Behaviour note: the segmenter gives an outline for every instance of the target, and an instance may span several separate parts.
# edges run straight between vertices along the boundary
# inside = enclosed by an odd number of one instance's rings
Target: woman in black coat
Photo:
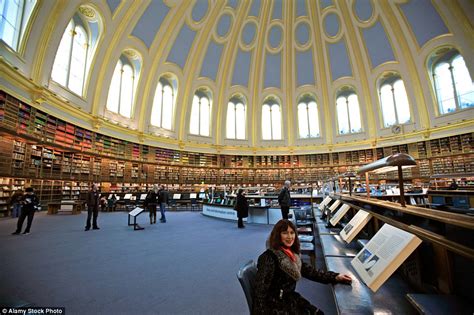
[[[238,223],[238,228],[244,228],[243,222],[243,218],[249,217],[248,216],[248,211],[249,207],[248,202],[243,189],[239,189],[239,190],[236,197],[236,201],[235,210],[237,211]]]
[[[150,224],[152,224],[156,223],[157,207],[158,204],[160,203],[159,198],[159,192],[158,185],[154,184],[156,185],[153,185],[153,189],[149,191],[145,199],[144,203],[144,207],[148,209],[149,211],[150,220]]]
[[[277,222],[270,235],[269,242],[269,248],[258,258],[257,273],[255,280],[254,287],[253,305],[252,314],[283,314],[287,315],[292,314],[324,314],[320,309],[313,305],[299,294],[295,290],[297,282],[302,277],[315,281],[323,283],[343,283],[350,284],[352,280],[349,275],[344,275],[329,271],[317,270],[310,265],[302,261],[300,257],[300,245],[294,224],[290,221],[284,219]]]

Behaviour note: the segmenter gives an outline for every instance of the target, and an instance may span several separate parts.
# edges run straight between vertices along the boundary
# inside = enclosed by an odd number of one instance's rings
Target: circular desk
[[[281,212],[280,208],[272,208],[268,206],[249,206],[249,216],[246,218],[244,218],[244,222],[250,223],[265,224],[274,224],[281,219]],[[237,211],[233,209],[232,205],[213,204],[209,203],[203,203],[202,213],[207,216],[212,217],[229,220],[237,221]]]

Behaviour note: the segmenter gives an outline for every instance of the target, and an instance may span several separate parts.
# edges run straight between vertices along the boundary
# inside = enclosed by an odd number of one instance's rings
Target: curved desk
[[[250,223],[265,224],[274,224],[281,219],[281,212],[280,208],[271,208],[268,206],[249,206],[249,217],[244,219],[244,222]],[[232,205],[225,205],[217,204],[203,203],[202,213],[207,216],[223,219],[238,221],[237,212],[234,210]]]

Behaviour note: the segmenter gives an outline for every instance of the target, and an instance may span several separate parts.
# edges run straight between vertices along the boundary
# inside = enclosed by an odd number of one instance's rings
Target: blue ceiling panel
[[[228,1],[227,5],[233,8],[234,9],[236,9],[239,3],[239,0],[228,0]]]
[[[266,54],[265,67],[265,77],[264,88],[271,87],[281,88],[281,53],[275,54],[271,54],[267,52]]]
[[[324,20],[324,21],[326,33],[327,35],[332,37],[337,35],[339,31],[339,19],[337,15],[332,13],[327,15],[326,16]]]
[[[282,12],[283,0],[274,0],[273,3],[273,15],[272,19],[282,19]]]
[[[395,60],[392,48],[388,40],[384,29],[379,21],[371,27],[363,30],[363,34],[368,52],[371,59],[372,64],[373,68],[385,62]]]
[[[142,40],[149,49],[155,37],[158,32],[162,22],[168,13],[170,9],[160,0],[156,0],[151,2],[139,20],[131,34]]]
[[[112,16],[119,5],[120,5],[121,1],[122,0],[107,0],[107,3],[112,13]]]
[[[352,71],[347,52],[345,41],[342,40],[334,44],[329,44],[329,51],[331,71],[333,81],[339,78],[346,76],[352,76]]]
[[[242,40],[245,45],[250,45],[252,42],[255,36],[256,32],[256,25],[253,23],[247,23],[244,27],[242,33]]]
[[[199,22],[200,21],[205,17],[208,10],[208,1],[206,0],[199,0],[201,1],[196,1],[196,2],[192,10],[192,18],[195,22]]]
[[[372,15],[373,11],[372,3],[371,0],[356,0],[354,7],[355,8],[355,12],[360,21],[366,21],[370,19]]]
[[[329,6],[332,6],[333,5],[333,1],[331,0],[319,0],[321,9],[323,9]]]
[[[296,66],[297,82],[297,86],[306,85],[304,84],[309,84],[313,85],[315,83],[314,76],[314,69],[312,49],[308,49],[307,51],[303,52],[296,52],[295,59],[296,57]]]
[[[259,15],[260,10],[261,6],[261,0],[253,0],[252,3],[252,5],[249,12],[249,15],[252,16],[258,17]]]
[[[226,36],[230,29],[230,27],[232,23],[232,17],[228,14],[223,14],[220,19],[217,25],[217,34],[221,37],[222,37]]]
[[[307,15],[306,6],[306,0],[293,0],[295,1],[296,9],[296,17],[302,16],[306,16]]]
[[[301,23],[297,26],[296,31],[296,39],[299,45],[304,45],[308,42],[310,34],[309,33],[309,26],[305,23]]]
[[[194,40],[196,33],[192,30],[185,24],[184,24],[174,43],[167,60],[175,63],[183,69],[184,69],[189,52]]]
[[[223,48],[223,45],[215,43],[216,42],[211,41],[208,47],[201,69],[201,77],[207,77],[215,81],[218,70],[221,57]]]
[[[268,40],[272,48],[276,48],[280,46],[282,39],[282,30],[280,26],[276,25],[274,25],[270,30],[268,37]]]
[[[417,1],[412,1],[406,4],[402,4],[401,7],[417,39],[419,45],[422,46],[431,39],[437,36],[448,33],[449,31],[436,10],[433,6],[430,0],[415,0]]]
[[[251,59],[251,52],[246,52],[239,49],[238,50],[235,62],[232,83],[233,85],[237,85],[248,86],[249,75],[250,71]]]

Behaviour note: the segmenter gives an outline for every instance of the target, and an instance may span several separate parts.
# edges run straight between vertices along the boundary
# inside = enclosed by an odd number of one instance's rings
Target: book
[[[375,293],[383,284],[422,242],[418,237],[413,234],[392,226],[388,224],[384,224],[381,228],[356,256],[351,262],[352,266],[363,281]]]
[[[365,211],[361,210],[359,210],[356,214],[348,223],[340,233],[341,238],[348,243],[350,243],[354,238],[361,230],[365,225],[371,219],[372,215],[369,213]]]
[[[341,203],[341,200],[336,200],[329,208],[330,213],[334,212]]]
[[[330,220],[331,225],[334,226],[338,223],[351,207],[347,204],[344,204],[343,206],[339,208],[339,209]]]
[[[332,199],[332,198],[328,196],[318,205],[318,206],[320,210],[323,210],[325,205],[326,205],[333,200]]]

